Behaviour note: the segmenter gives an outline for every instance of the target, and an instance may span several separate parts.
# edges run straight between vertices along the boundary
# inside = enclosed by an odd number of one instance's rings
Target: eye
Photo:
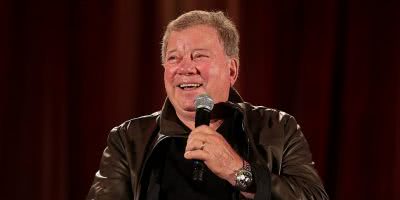
[[[171,56],[167,57],[168,62],[169,61],[174,60],[176,60],[176,56]]]
[[[177,62],[178,58],[176,55],[171,55],[166,57],[168,58],[166,59],[168,63],[173,63]]]
[[[208,58],[208,55],[199,53],[198,54],[194,54],[193,57],[193,59],[207,58]]]

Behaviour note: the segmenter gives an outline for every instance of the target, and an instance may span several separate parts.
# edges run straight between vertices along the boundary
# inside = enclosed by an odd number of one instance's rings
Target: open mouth
[[[189,83],[185,84],[179,84],[178,87],[184,90],[187,90],[194,89],[198,88],[202,86],[202,84],[198,83]]]

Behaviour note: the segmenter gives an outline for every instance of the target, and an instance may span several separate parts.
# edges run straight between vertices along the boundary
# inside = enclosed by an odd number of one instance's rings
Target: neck
[[[178,117],[183,123],[185,125],[192,130],[195,128],[195,113],[191,113],[188,115],[183,116],[176,112],[176,113]],[[223,120],[221,119],[212,119],[209,126],[214,130],[217,130],[220,125],[222,124]]]

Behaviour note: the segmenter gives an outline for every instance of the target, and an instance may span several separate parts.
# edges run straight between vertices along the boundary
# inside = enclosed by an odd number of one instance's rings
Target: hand
[[[193,159],[200,160],[204,161],[205,165],[216,175],[221,178],[226,180],[233,185],[235,185],[235,171],[239,169],[243,166],[243,160],[228,143],[223,136],[208,126],[203,125],[193,129],[188,138],[184,156],[187,159]]]

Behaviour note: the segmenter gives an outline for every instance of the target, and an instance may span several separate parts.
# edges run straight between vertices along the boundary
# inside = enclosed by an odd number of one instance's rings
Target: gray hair
[[[216,29],[220,40],[223,44],[226,55],[230,57],[234,57],[239,59],[239,35],[237,30],[233,22],[225,16],[223,12],[219,11],[215,12],[203,11],[199,10],[195,10],[183,14],[174,20],[170,21],[164,33],[162,40],[161,54],[162,64],[165,60],[166,49],[168,44],[167,42],[172,31],[180,31],[193,26],[198,25],[208,25]]]

